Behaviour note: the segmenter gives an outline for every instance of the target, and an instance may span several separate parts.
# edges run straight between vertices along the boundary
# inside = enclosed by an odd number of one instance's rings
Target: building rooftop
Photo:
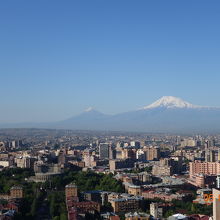
[[[67,185],[64,187],[67,188],[77,187],[78,186],[74,183],[71,183]]]
[[[21,186],[12,186],[11,189],[22,190],[24,188]]]

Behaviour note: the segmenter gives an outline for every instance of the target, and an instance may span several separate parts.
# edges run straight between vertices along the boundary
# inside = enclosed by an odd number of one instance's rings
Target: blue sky
[[[24,0],[15,1],[8,0],[0,2],[0,77],[1,81],[0,92],[0,122],[53,121],[64,119],[81,112],[90,105],[103,112],[112,114],[136,109],[149,104],[164,95],[171,95],[179,97],[198,105],[220,106],[220,15],[220,1],[186,0],[182,1],[144,0],[135,1],[125,0],[82,0],[74,1],[40,0],[36,1]]]

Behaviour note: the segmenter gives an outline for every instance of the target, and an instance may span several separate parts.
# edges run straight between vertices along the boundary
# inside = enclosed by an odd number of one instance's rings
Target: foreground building
[[[213,190],[212,194],[213,198],[213,220],[219,220],[220,218],[220,190],[214,189]]]

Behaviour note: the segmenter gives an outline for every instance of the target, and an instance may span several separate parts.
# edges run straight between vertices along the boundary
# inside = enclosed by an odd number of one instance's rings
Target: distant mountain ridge
[[[104,114],[90,107],[80,114],[78,115],[62,121],[50,123],[22,124],[0,125],[0,127],[5,128],[11,127],[15,128],[19,127],[26,128],[30,127],[41,128],[71,129],[82,130],[94,130],[129,131],[159,132],[220,132],[220,108],[194,105],[179,98],[172,96],[164,96],[152,104],[151,104],[140,109],[133,111],[112,115]]]

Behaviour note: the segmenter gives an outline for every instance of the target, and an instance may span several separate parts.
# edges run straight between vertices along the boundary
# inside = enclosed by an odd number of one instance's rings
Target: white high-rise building
[[[163,208],[158,206],[158,203],[151,203],[150,206],[150,215],[151,215],[155,218],[161,218],[163,215]]]
[[[140,160],[141,161],[146,160],[146,156],[144,151],[142,150],[144,149],[138,149],[136,152],[136,159]]]
[[[220,149],[218,149],[218,160],[220,163]]]
[[[213,196],[213,220],[219,220],[220,218],[220,190],[214,189],[213,190],[212,194]]]
[[[130,144],[131,147],[140,148],[140,142],[136,141],[131,141]]]
[[[217,183],[217,188],[220,189],[220,175],[218,175],[216,179]]]

